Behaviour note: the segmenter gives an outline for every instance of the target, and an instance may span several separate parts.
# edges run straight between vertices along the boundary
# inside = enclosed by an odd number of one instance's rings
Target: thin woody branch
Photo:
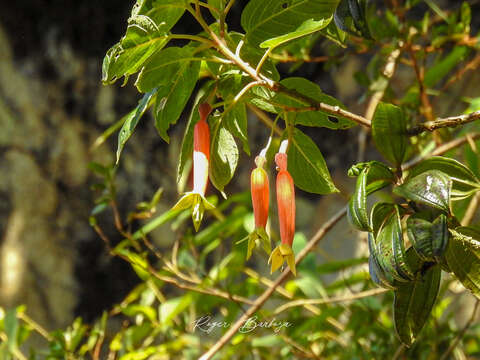
[[[212,358],[222,347],[228,343],[238,330],[256,311],[260,309],[275,291],[275,290],[281,283],[287,279],[291,272],[287,269],[282,272],[282,273],[269,288],[266,289],[264,293],[257,298],[254,303],[228,330],[209,350],[200,357],[200,360],[207,360]],[[346,207],[343,208],[325,223],[311,239],[298,255],[295,262],[298,265],[305,257],[330,230],[337,222],[341,220],[346,213]]]
[[[430,132],[440,128],[449,127],[454,127],[466,124],[474,121],[480,119],[480,111],[476,111],[471,113],[463,115],[454,116],[445,118],[438,118],[432,121],[428,121],[414,127],[408,130],[408,135],[417,135],[423,132],[428,131]]]

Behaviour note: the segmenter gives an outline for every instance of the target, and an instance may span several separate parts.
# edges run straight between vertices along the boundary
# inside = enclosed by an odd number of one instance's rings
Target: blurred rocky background
[[[107,86],[101,84],[101,63],[105,53],[124,33],[133,1],[106,0],[102,1],[19,0],[4,2],[0,12],[0,306],[5,307],[26,303],[29,315],[50,330],[66,326],[76,315],[90,321],[117,302],[133,287],[137,279],[129,265],[108,255],[102,242],[90,227],[88,221],[89,214],[94,205],[95,194],[89,188],[96,178],[87,167],[90,161],[111,165],[116,142],[115,135],[105,144],[92,151],[92,144],[101,133],[137,104],[139,96],[132,84]],[[177,198],[175,179],[176,161],[184,124],[181,120],[171,133],[172,141],[170,147],[161,141],[148,114],[126,146],[116,177],[120,214],[125,217],[139,201],[149,200],[159,186],[166,190],[158,211],[166,210]],[[324,155],[341,194],[322,198],[299,192],[299,226],[308,236],[345,203],[353,183],[345,176],[347,168],[357,160],[358,128],[336,133],[322,128],[311,131]],[[369,57],[352,57],[339,67],[325,72],[320,64],[304,64],[296,74],[318,82],[324,91],[339,98],[353,111],[362,113],[366,105],[359,101],[363,90],[354,82],[354,73],[363,69]],[[319,253],[327,260],[356,256],[358,240],[357,235],[345,222],[330,234]],[[107,213],[98,219],[107,235],[117,241],[121,239],[113,224],[111,213]],[[254,121],[250,121],[249,132],[263,136],[251,139],[252,149],[257,149],[264,143],[266,132]],[[228,189],[232,192],[248,188],[248,176],[237,176]],[[171,244],[175,233],[163,230],[152,235],[157,243]],[[231,29],[239,26],[239,11],[245,2],[238,1],[231,14]],[[251,167],[251,160],[243,155],[240,165],[240,174],[246,174]],[[180,24],[187,31],[194,32],[195,24],[186,17]],[[413,75],[406,72],[399,78],[408,83]],[[367,159],[379,158],[377,154],[369,153],[367,147]]]

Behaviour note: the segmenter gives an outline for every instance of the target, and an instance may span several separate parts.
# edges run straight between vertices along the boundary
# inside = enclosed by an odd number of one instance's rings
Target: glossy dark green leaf
[[[368,234],[368,243],[370,255],[369,258],[369,272],[372,279],[376,284],[382,287],[389,289],[395,289],[395,280],[391,274],[384,271],[380,264],[378,260],[378,254],[376,248],[375,239],[373,234],[370,231]]]
[[[301,189],[308,192],[320,194],[327,194],[339,191],[338,190],[331,179],[330,174],[323,157],[320,151],[314,142],[306,135],[298,129],[294,129],[293,136],[289,145],[288,153],[288,169],[294,180],[295,185]]]
[[[255,45],[270,39],[293,32],[305,21],[309,19],[318,20],[330,18],[333,14],[338,3],[338,0],[325,0],[321,1],[307,0],[251,0],[244,9],[241,18],[241,24],[247,34],[247,40]]]
[[[167,131],[171,124],[175,124],[180,116],[186,104],[189,99],[197,81],[201,63],[197,61],[189,62],[184,61],[180,66],[170,83],[159,87],[157,91],[155,110],[155,125],[161,137],[168,142],[169,138]]]
[[[439,287],[441,276],[441,270],[439,265],[433,265],[423,274],[422,274],[412,281],[404,283],[398,283],[397,288],[394,292],[394,323],[396,332],[401,341],[408,346],[414,342],[428,319],[438,294]],[[416,264],[422,264],[421,260],[411,248],[407,253],[409,263]]]
[[[118,142],[116,156],[116,164],[119,161],[121,153],[126,143],[130,137],[133,133],[140,119],[146,110],[153,102],[152,100],[157,90],[153,90],[143,96],[136,108],[126,115],[126,119],[122,127],[119,132],[118,137]]]
[[[304,108],[312,105],[310,103],[300,99],[296,95],[303,95],[311,99],[316,104],[321,102],[333,106],[344,108],[344,105],[336,99],[323,93],[318,85],[304,78],[296,77],[282,79],[280,83],[284,88],[291,92],[291,94],[283,92],[275,94],[271,103],[296,108]],[[356,125],[352,121],[343,117],[334,117],[321,111],[301,111],[296,113],[295,124],[299,125],[319,127],[326,127],[332,129],[346,129]]]
[[[448,213],[450,212],[450,194],[452,182],[449,176],[442,172],[437,170],[428,170],[412,178],[407,179],[403,184],[393,189],[393,192],[398,195],[413,201],[428,205]]]
[[[457,160],[450,158],[438,156],[435,156],[423,161],[409,171],[408,178],[412,178],[426,171],[433,170],[438,170],[444,173],[450,177],[452,181],[452,188],[451,197],[460,198],[471,195],[472,191],[477,191],[480,187],[480,181],[473,173],[471,170]]]
[[[370,224],[372,228],[375,238],[378,234],[378,232],[389,218],[391,216],[392,216],[395,210],[394,208],[394,204],[382,202],[377,202],[373,207],[370,216]]]
[[[377,107],[372,120],[372,135],[378,150],[387,160],[391,161],[394,165],[398,166],[404,161],[408,144],[407,130],[406,125],[406,117],[402,109],[394,105],[385,103],[380,103]]]
[[[185,10],[185,1],[179,1],[175,2],[171,1],[154,2],[148,1],[137,1],[133,8],[131,15],[128,21],[128,27],[125,36],[107,52],[102,65],[102,81],[105,83],[112,83],[122,76],[128,76],[137,72],[145,62],[151,56],[163,48],[168,42],[167,34],[183,14]]]
[[[217,129],[212,133],[210,161],[210,178],[213,184],[219,191],[223,192],[224,188],[231,180],[235,172],[238,163],[239,153],[238,148],[231,132],[226,128],[223,123],[219,124]]]
[[[356,228],[361,231],[372,231],[370,226],[369,221],[367,210],[367,195],[366,190],[367,172],[365,168],[360,174],[357,179],[355,190],[350,199],[347,209],[347,216],[350,223]]]
[[[433,254],[436,260],[440,262],[442,259],[446,248],[448,243],[449,235],[447,223],[447,217],[443,214],[441,214],[433,221],[431,230],[432,234],[432,246]]]
[[[366,10],[365,8],[367,1],[363,0],[341,0],[334,14],[334,20],[337,27],[346,32],[358,36],[362,36],[368,39],[372,39],[370,33],[365,16]]]
[[[407,219],[407,231],[408,237],[414,249],[422,260],[429,261],[433,261],[434,257],[433,253],[432,234],[432,223],[424,218],[421,214],[414,214]]]
[[[460,282],[478,298],[480,298],[480,233],[475,229],[465,227],[461,227],[451,231],[451,235],[445,255],[445,259],[449,267]]]
[[[368,162],[364,162],[353,165],[348,171],[348,176],[355,177],[353,176],[358,176],[363,169],[367,172],[366,187],[366,191],[367,195],[368,195],[382,188],[391,184],[395,182],[395,176],[392,170],[388,166],[381,162],[377,161],[372,161]]]
[[[400,215],[398,207],[395,205],[393,209],[393,213],[385,221],[383,225],[380,229],[376,238],[376,245],[377,259],[380,265],[386,273],[390,273],[396,280],[403,282],[413,279],[413,273],[406,259]]]

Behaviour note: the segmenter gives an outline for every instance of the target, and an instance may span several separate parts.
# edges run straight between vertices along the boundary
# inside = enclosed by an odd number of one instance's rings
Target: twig
[[[286,303],[279,307],[275,310],[274,314],[278,314],[290,308],[294,307],[307,305],[312,304],[320,305],[321,304],[329,304],[334,303],[351,301],[384,293],[388,291],[387,289],[379,288],[372,289],[361,292],[354,294],[343,296],[335,297],[324,299],[302,299],[296,300]]]
[[[379,103],[383,97],[388,86],[388,84],[393,75],[395,71],[397,59],[398,59],[401,53],[401,50],[397,48],[398,49],[393,50],[388,57],[382,73],[385,79],[387,80],[384,86],[380,89],[374,92],[371,97],[365,112],[365,118],[370,121],[371,121],[374,115],[376,109]],[[357,162],[361,162],[364,161],[364,157],[366,146],[367,132],[368,128],[364,127],[360,130],[358,137],[358,149]]]
[[[408,130],[408,135],[417,135],[425,131],[433,131],[440,128],[449,127],[454,127],[472,122],[476,120],[480,119],[480,111],[476,111],[471,113],[463,115],[454,116],[445,118],[438,118],[434,120],[425,122],[418,125]]]
[[[443,360],[447,359],[450,354],[455,348],[461,339],[474,321],[476,313],[480,303],[480,300],[477,299],[473,310],[471,315],[469,319],[465,325],[458,334],[447,350],[442,356],[439,360]]]
[[[480,201],[480,193],[477,192],[473,197],[469,204],[464,216],[462,220],[461,221],[461,225],[464,226],[468,226],[471,222],[478,208]]]
[[[248,104],[247,103],[247,107],[268,127],[272,129],[276,134],[280,136],[283,134],[283,130],[277,127],[275,123],[270,118],[267,114],[255,106]]]
[[[256,311],[260,309],[273,293],[280,284],[290,276],[290,269],[286,269],[264,293],[258,297],[252,305],[228,330],[211,348],[200,357],[200,360],[206,360],[210,359],[225,345],[226,345],[238,330]],[[325,223],[310,240],[298,255],[296,259],[296,264],[299,264],[305,257],[317,244],[325,235],[339,220],[343,218],[346,213],[346,208],[343,208]]]
[[[405,171],[415,166],[422,161],[432,156],[438,156],[443,154],[459,146],[460,146],[469,141],[469,138],[473,140],[473,139],[480,138],[480,133],[471,133],[466,136],[453,140],[438,147],[433,151],[431,153],[422,155],[417,157],[402,165],[402,171]]]
[[[52,338],[46,329],[45,329],[39,324],[27,315],[21,312],[17,314],[17,317],[22,320],[35,330],[38,333],[48,341],[52,341]]]

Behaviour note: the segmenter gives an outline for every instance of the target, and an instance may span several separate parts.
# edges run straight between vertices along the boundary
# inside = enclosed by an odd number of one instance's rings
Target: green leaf
[[[120,156],[125,144],[133,133],[140,119],[146,110],[152,103],[152,99],[156,92],[156,89],[143,96],[136,108],[126,115],[126,119],[122,127],[119,132],[118,137],[118,142],[116,156],[116,163],[118,164]]]
[[[13,308],[7,311],[3,320],[3,324],[5,333],[7,337],[7,345],[8,349],[11,353],[18,350],[18,343],[17,339],[19,331],[19,325],[17,317],[17,309]]]
[[[320,151],[314,142],[306,135],[297,129],[294,129],[293,136],[289,145],[288,153],[288,169],[294,180],[295,185],[301,189],[308,192],[320,194],[327,194],[339,191],[334,185],[324,159]]]
[[[369,250],[370,254],[368,264],[369,262],[369,273],[372,281],[378,285],[388,289],[395,289],[395,280],[391,274],[383,270],[378,259],[378,255],[376,247],[375,240],[373,233],[369,232],[368,235],[368,242]]]
[[[372,228],[374,236],[376,237],[379,231],[382,227],[387,219],[393,214],[395,210],[394,208],[394,204],[382,202],[377,202],[373,207],[371,213],[370,220],[370,224]]]
[[[226,113],[223,114],[223,122],[225,123],[225,127],[230,131],[230,133],[240,140],[243,146],[243,149],[246,154],[250,155],[250,148],[248,139],[247,126],[247,117],[246,108],[244,103],[237,103]]]
[[[455,159],[439,156],[435,156],[423,161],[409,171],[407,179],[415,177],[424,172],[431,170],[438,170],[449,176],[452,181],[452,187],[451,196],[457,199],[466,197],[471,195],[472,191],[475,191],[480,188],[480,184],[479,180],[470,169]]]
[[[171,298],[166,301],[160,305],[159,313],[160,321],[162,325],[168,325],[172,323],[173,319],[187,308],[191,303],[193,299],[189,293],[181,297]]]
[[[391,161],[394,165],[398,166],[404,161],[408,144],[405,114],[402,109],[394,105],[383,103],[379,103],[372,120],[372,135],[378,150],[387,160]]]
[[[365,168],[360,174],[357,179],[355,190],[349,201],[347,209],[347,216],[350,223],[360,231],[372,231],[369,222],[367,211],[367,197],[366,188],[367,172]]]
[[[169,138],[167,131],[171,124],[175,124],[180,116],[186,104],[190,97],[198,78],[200,67],[200,62],[196,61],[192,62],[183,61],[170,83],[162,86],[158,88],[155,109],[155,113],[156,117],[155,122],[156,127],[161,137],[168,142]]]
[[[311,0],[251,0],[244,9],[241,18],[241,24],[247,34],[247,40],[255,45],[267,40],[296,31],[299,26],[305,21],[310,19],[319,20],[331,18],[339,0],[325,0],[321,1]]]
[[[169,1],[155,2],[139,0],[134,6],[130,17],[128,21],[128,27],[125,35],[119,42],[109,49],[103,61],[102,70],[102,81],[105,83],[112,83],[122,76],[128,76],[137,72],[150,56],[163,48],[168,42],[167,34],[183,14],[185,10],[185,5],[183,1]]]
[[[449,240],[449,234],[447,224],[447,218],[443,213],[437,217],[432,224],[431,233],[432,231],[432,246],[433,254],[435,258],[440,263],[442,259]]]
[[[466,227],[461,227],[451,231],[451,237],[445,254],[445,258],[448,266],[461,283],[468,289],[478,298],[480,298],[480,234],[474,229]]]
[[[283,92],[275,94],[271,103],[289,107],[304,108],[312,105],[310,103],[300,100],[295,94],[303,95],[313,100],[315,104],[321,102],[330,105],[344,108],[344,105],[336,99],[323,93],[318,85],[304,78],[296,77],[292,77],[281,80],[280,83],[284,88],[290,90],[292,94],[287,94]],[[324,127],[332,129],[346,129],[355,125],[355,123],[343,117],[334,117],[321,111],[302,111],[296,113],[295,124],[300,125],[320,127]],[[281,107],[276,110],[280,111]]]
[[[238,163],[239,153],[238,148],[232,134],[230,132],[224,125],[222,121],[212,136],[210,166],[210,178],[214,186],[223,193],[224,188],[231,180],[235,172]]]
[[[329,18],[325,18],[318,21],[311,19],[305,21],[295,30],[289,33],[269,39],[263,42],[259,46],[262,48],[274,48],[292,40],[297,39],[304,36],[309,35],[322,29],[326,27],[332,19],[331,17]]]
[[[403,234],[398,206],[394,204],[393,212],[380,229],[376,238],[376,250],[378,262],[385,272],[390,274],[397,280],[403,282],[413,279],[413,273],[407,261],[405,251],[403,240]]]
[[[438,170],[428,170],[408,180],[403,184],[393,189],[393,192],[398,195],[419,203],[425,204],[441,210],[447,213],[450,213],[450,193],[452,185],[452,182],[449,176]]]
[[[407,219],[407,231],[408,237],[414,249],[422,260],[429,261],[433,261],[434,257],[433,255],[432,232],[432,223],[424,218],[424,215],[420,213],[416,213]]]
[[[445,76],[459,64],[465,57],[469,51],[468,47],[464,46],[455,46],[449,54],[444,57],[439,61],[432,66],[426,71],[424,81],[426,87],[432,87],[436,85],[443,80]]]
[[[139,75],[135,83],[135,85],[140,92],[146,92],[151,90],[156,87],[162,87],[170,88],[175,81],[178,81],[178,74],[183,72],[188,66],[191,60],[192,60],[193,48],[189,47],[169,47],[153,55],[145,65]]]
[[[334,21],[338,28],[348,33],[358,36],[362,36],[368,39],[372,39],[370,33],[365,16],[367,1],[349,0],[341,0],[334,14]]]
[[[219,11],[220,13],[224,10],[227,0],[208,0],[208,4]],[[215,11],[210,11],[211,14],[217,19],[219,19],[219,13],[218,13]]]
[[[434,265],[427,270],[421,277],[410,282],[404,283],[398,283],[397,289],[394,292],[394,323],[396,332],[401,341],[408,346],[414,342],[429,317],[438,294],[441,275],[441,270],[439,265]],[[421,261],[413,250],[411,248],[407,253],[409,262],[413,264],[421,264]]]
[[[353,177],[357,176],[365,169],[367,174],[366,183],[366,191],[367,195],[368,195],[384,187],[394,183],[395,179],[395,175],[389,167],[383,163],[378,161],[372,161],[366,162],[358,163],[352,166],[348,171],[348,176]]]

